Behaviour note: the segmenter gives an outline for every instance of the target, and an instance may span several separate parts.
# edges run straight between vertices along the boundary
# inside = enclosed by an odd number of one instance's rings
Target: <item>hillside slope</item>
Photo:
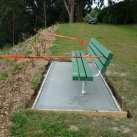
[[[45,70],[45,66],[47,65],[48,61],[47,59],[38,59],[40,60],[34,59],[2,59],[0,63],[0,125],[2,125],[0,128],[0,136],[4,137],[8,136],[7,131],[7,129],[10,123],[8,116],[19,109],[22,109],[28,105],[30,105],[32,99],[35,94],[36,89],[38,85],[42,78],[42,74]],[[54,38],[47,35],[47,32],[53,32],[56,30],[57,26],[53,26],[49,28],[38,32],[36,36],[34,36],[31,38],[20,44],[8,49],[3,49],[3,51],[1,51],[1,54],[16,55],[48,55],[49,53],[49,49],[52,45],[52,40],[53,42]]]

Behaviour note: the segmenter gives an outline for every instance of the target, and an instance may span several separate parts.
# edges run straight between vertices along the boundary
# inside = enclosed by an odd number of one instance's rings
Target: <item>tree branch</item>
[[[64,0],[64,3],[69,14],[70,10],[69,7],[66,1],[67,0]]]

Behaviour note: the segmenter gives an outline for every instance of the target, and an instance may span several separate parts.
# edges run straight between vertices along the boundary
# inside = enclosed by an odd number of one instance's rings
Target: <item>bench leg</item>
[[[86,94],[85,88],[86,82],[87,81],[82,81],[82,93],[83,95]]]

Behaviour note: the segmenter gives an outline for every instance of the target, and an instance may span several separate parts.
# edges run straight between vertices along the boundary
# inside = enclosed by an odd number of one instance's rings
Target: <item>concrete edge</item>
[[[102,111],[102,110],[100,111],[80,110],[59,109],[36,109],[35,106],[39,98],[42,91],[42,90],[47,78],[48,78],[48,76],[53,65],[53,63],[56,61],[53,61],[50,66],[48,70],[42,83],[41,87],[35,100],[31,109],[32,110],[40,111],[51,112],[66,113],[75,113],[73,112],[77,113],[82,114],[89,116],[104,116],[108,117],[123,118],[127,118],[128,113],[126,112],[128,111],[122,111],[114,96],[113,95],[112,91],[111,90],[107,84],[105,80],[102,75],[101,73],[100,75],[102,79],[105,84],[105,85],[109,91],[109,92],[111,96],[119,111]]]
[[[92,111],[78,110],[73,110],[65,109],[67,110],[61,109],[30,109],[33,110],[37,111],[50,112],[65,113],[76,113],[88,116],[99,116],[99,117],[103,116],[117,118],[127,118],[127,111]]]
[[[117,101],[116,100],[116,99],[113,94],[111,90],[105,80],[101,74],[102,81],[103,80],[105,84],[105,85],[107,88],[113,100],[117,107],[119,111],[122,111]]]
[[[53,64],[53,62],[52,62],[46,74],[45,73],[45,77],[43,81],[39,91],[38,90],[38,95],[37,95],[35,100],[32,106],[32,108],[35,108],[35,106],[39,98],[45,83],[47,78],[48,78],[48,76]]]
[[[101,73],[99,74],[101,77],[101,78],[103,81],[105,85],[109,92],[109,93],[111,96],[116,106],[119,111],[122,111],[119,104],[118,103],[112,92],[112,91],[108,85],[105,79]],[[99,71],[98,68],[95,63],[93,63],[97,70]]]

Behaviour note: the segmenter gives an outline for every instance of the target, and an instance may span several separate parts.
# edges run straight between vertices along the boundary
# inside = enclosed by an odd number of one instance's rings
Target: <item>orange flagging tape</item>
[[[81,45],[86,45],[87,41],[83,39],[78,38],[74,38],[66,36],[59,35],[51,33],[48,35],[53,36],[63,38],[64,38],[72,40],[79,41]]]
[[[4,56],[0,56],[0,58],[12,58],[16,59],[25,58],[34,58],[38,59],[47,58],[52,58],[50,59],[55,58],[102,58],[102,56],[23,56],[9,55],[2,55]]]

